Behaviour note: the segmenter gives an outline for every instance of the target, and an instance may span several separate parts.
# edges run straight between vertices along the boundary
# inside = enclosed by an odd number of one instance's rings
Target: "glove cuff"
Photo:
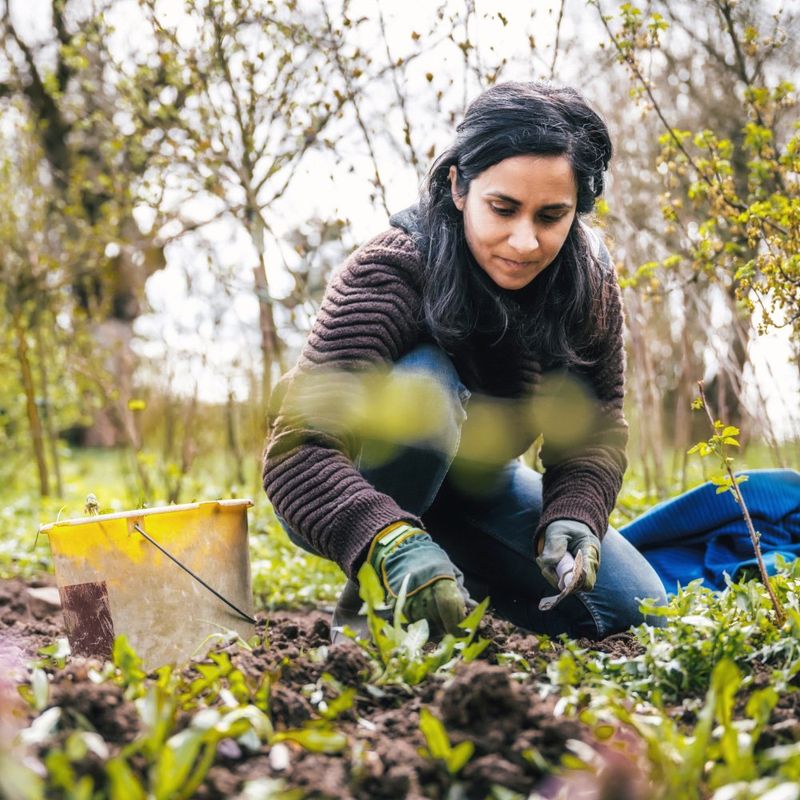
[[[551,532],[565,532],[569,534],[585,534],[590,535],[599,541],[599,539],[591,528],[586,524],[580,521],[568,518],[551,521],[545,530],[544,536]]]
[[[592,540],[595,540],[599,548],[601,540],[587,524],[583,522],[569,518],[563,518],[551,521],[544,529],[539,529],[533,539],[534,557],[540,556],[545,545],[545,541],[548,535],[565,533],[571,537],[577,534],[590,536]]]
[[[445,579],[453,581],[460,587],[455,568],[439,546],[435,544],[427,532],[406,522],[399,522],[391,525],[379,532],[373,540],[368,555],[368,562],[376,571],[390,597],[396,598],[399,593],[402,579],[410,568],[407,559],[409,552],[413,552],[418,562],[422,554],[424,565],[420,562],[409,574],[413,574],[413,579],[408,587],[407,597],[411,598],[438,581]]]
[[[379,532],[372,540],[367,556],[368,563],[380,574],[382,563],[388,554],[407,538],[425,532],[404,521],[400,521],[391,524]]]

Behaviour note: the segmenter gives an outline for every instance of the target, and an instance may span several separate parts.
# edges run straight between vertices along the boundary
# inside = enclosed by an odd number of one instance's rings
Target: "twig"
[[[408,111],[406,99],[397,77],[397,62],[391,53],[384,15],[379,4],[378,9],[378,18],[388,64],[390,68],[391,79],[398,105],[402,115],[404,128],[405,142],[408,147],[411,162],[419,180],[423,177],[424,171],[413,145],[411,123]]]
[[[346,96],[352,106],[358,126],[362,133],[373,166],[374,180],[374,185],[387,216],[391,214],[386,193],[386,187],[381,176],[376,153],[371,135],[357,99],[357,93],[352,81],[352,73],[342,56],[340,49],[340,42],[335,33],[333,23],[327,8],[323,4],[323,11],[328,35],[330,36],[333,59],[336,67],[344,83]]]
[[[566,0],[561,0],[560,9],[557,22],[553,56],[550,68],[549,76],[551,81],[555,79],[555,70],[559,52],[561,28],[565,9]]]
[[[745,503],[738,483],[735,478],[729,462],[723,458],[724,466],[730,480],[730,488],[742,512],[756,557],[761,579],[766,588],[772,602],[775,612],[775,623],[780,628],[785,622],[785,614],[769,579],[763,559],[759,541],[760,535],[755,531],[749,511]],[[697,382],[701,400],[712,430],[716,431],[714,420],[707,403],[702,380]]]
[[[642,73],[634,55],[626,52],[609,25],[609,18],[604,15],[599,0],[592,0],[592,4],[597,8],[602,23],[621,61],[626,64],[647,95],[652,107],[676,148],[686,158],[688,163],[701,179],[705,183],[713,190],[717,187],[705,170],[701,169],[674,129],[666,118],[663,111],[654,94],[651,83]],[[740,212],[748,212],[748,206],[736,200],[732,200],[719,186],[721,198],[726,205]],[[769,227],[787,237],[789,230],[769,219],[760,219],[761,224]]]

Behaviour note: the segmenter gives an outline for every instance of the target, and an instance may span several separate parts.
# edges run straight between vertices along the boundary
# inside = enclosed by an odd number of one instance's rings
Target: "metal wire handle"
[[[133,528],[165,555],[205,588],[251,624],[255,625],[257,621],[226,598],[210,586],[200,577],[169,552],[149,535],[142,528],[138,523],[134,523]]]

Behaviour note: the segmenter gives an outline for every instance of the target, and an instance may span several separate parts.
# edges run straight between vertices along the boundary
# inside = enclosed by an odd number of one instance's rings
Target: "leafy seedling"
[[[748,479],[746,475],[735,476],[733,470],[733,458],[727,454],[727,446],[739,447],[738,439],[739,429],[734,426],[729,426],[719,420],[715,420],[709,408],[705,395],[702,381],[698,381],[700,396],[693,401],[692,408],[696,410],[704,409],[713,432],[708,440],[699,442],[689,449],[688,454],[699,453],[702,457],[714,455],[718,458],[723,470],[719,476],[712,477],[712,481],[717,487],[717,494],[730,492],[739,506],[747,528],[755,555],[761,579],[769,594],[775,613],[775,623],[777,627],[782,627],[786,619],[785,613],[770,581],[760,546],[760,535],[755,529],[747,506],[741,493],[740,484]]]
[[[449,774],[454,777],[466,764],[474,753],[474,744],[470,741],[463,741],[454,747],[451,743],[449,736],[443,723],[427,708],[423,707],[420,713],[420,719],[419,726],[428,747],[421,749],[421,754],[427,757],[439,760],[443,762]]]
[[[50,693],[49,680],[46,672],[39,667],[35,667],[31,675],[30,684],[22,684],[17,687],[19,693],[28,704],[32,708],[38,712],[42,711],[48,706]]]
[[[343,751],[347,745],[347,738],[345,734],[328,727],[321,727],[308,725],[300,729],[294,729],[276,733],[271,740],[273,744],[278,742],[289,741],[295,742],[311,752],[333,754]]]
[[[429,626],[425,619],[406,624],[404,610],[407,583],[405,579],[395,602],[391,621],[385,619],[377,613],[386,609],[384,592],[377,575],[372,566],[365,562],[358,574],[360,592],[368,622],[371,641],[355,640],[377,665],[374,685],[391,684],[410,687],[417,685],[430,675],[445,667],[452,667],[459,660],[470,661],[478,657],[488,644],[487,640],[481,639],[474,641],[478,626],[488,606],[488,598],[476,607],[459,626],[465,631],[461,638],[447,633],[433,649],[429,648]]]

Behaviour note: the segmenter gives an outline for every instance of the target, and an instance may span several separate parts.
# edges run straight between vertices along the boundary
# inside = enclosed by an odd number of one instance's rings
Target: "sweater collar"
[[[389,224],[393,227],[399,228],[412,237],[419,233],[419,224],[418,215],[419,211],[418,204],[415,204],[406,208],[391,215],[389,219]]]

